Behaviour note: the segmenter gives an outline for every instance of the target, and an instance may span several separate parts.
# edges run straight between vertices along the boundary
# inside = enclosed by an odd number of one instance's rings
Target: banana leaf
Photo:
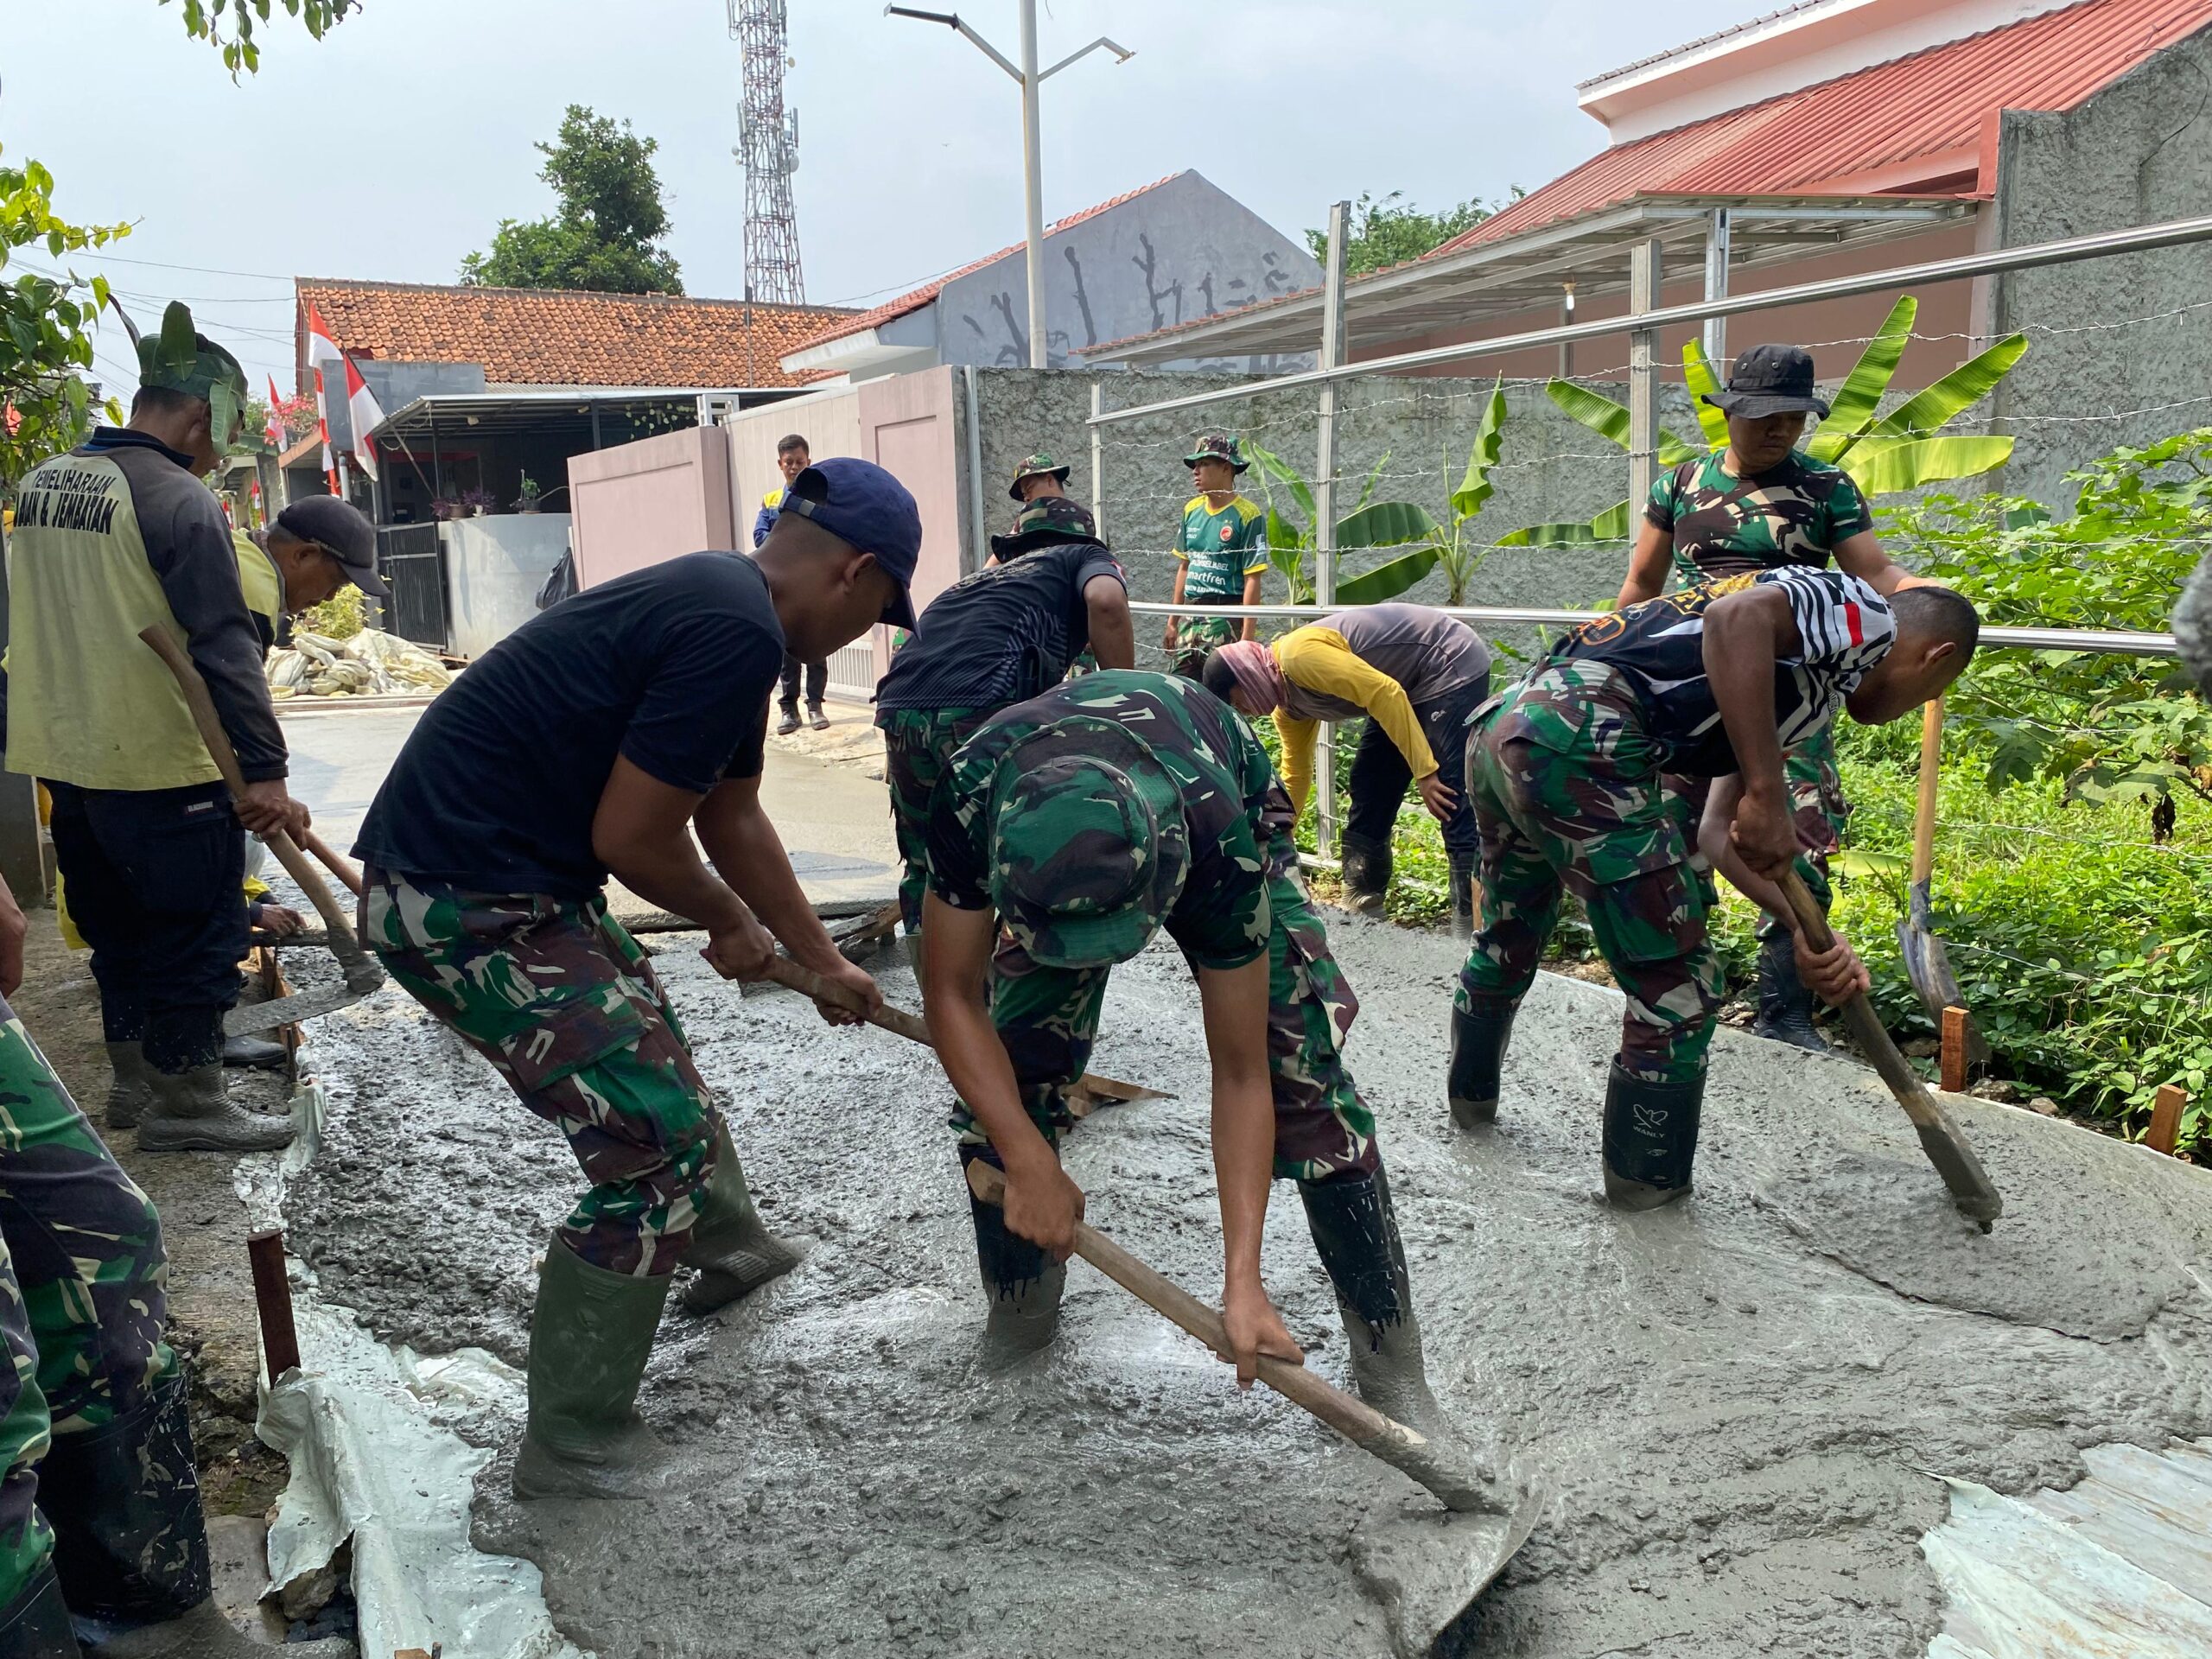
[[[1907,491],[1929,483],[1973,477],[2004,464],[2013,449],[2012,437],[1961,435],[1926,437],[1886,437],[1877,435],[1866,437],[1847,452],[1840,464],[1866,495],[1872,497]]]
[[[1247,440],[1243,447],[1252,463],[1258,467],[1265,478],[1272,478],[1288,490],[1294,500],[1309,524],[1313,522],[1314,509],[1313,494],[1306,480],[1290,464],[1255,442]]]
[[[1306,544],[1306,534],[1270,505],[1267,512],[1265,528],[1268,547],[1272,550],[1301,550]]]
[[[1386,501],[1370,505],[1338,521],[1337,531],[1338,548],[1344,550],[1390,546],[1434,539],[1442,532],[1427,511],[1415,504],[1400,501]]]
[[[1344,606],[1376,604],[1391,599],[1415,586],[1434,569],[1441,556],[1440,548],[1428,544],[1353,576],[1340,580],[1336,585],[1335,602]]]
[[[1551,523],[1526,527],[1502,536],[1497,544],[1501,547],[1582,547],[1623,541],[1629,537],[1633,503],[1622,501],[1586,522]]]
[[[1450,498],[1450,508],[1455,520],[1465,520],[1479,513],[1495,490],[1487,474],[1499,460],[1502,448],[1502,428],[1507,416],[1506,399],[1502,389],[1502,375],[1495,384],[1479,425],[1463,479]]]
[[[1705,401],[1707,397],[1719,393],[1723,388],[1719,376],[1703,352],[1700,341],[1694,336],[1685,341],[1682,353],[1687,389],[1692,398],[1694,413],[1709,448],[1724,448],[1729,440],[1726,412]]]
[[[1625,405],[1567,380],[1555,378],[1547,383],[1546,394],[1567,415],[1625,450],[1630,446],[1630,413]]]
[[[1363,488],[1357,505],[1357,509],[1364,509],[1371,500],[1376,488],[1390,458],[1391,451],[1386,450],[1380,458],[1368,477]]]
[[[1930,385],[1875,426],[1870,436],[1922,437],[1934,433],[1992,391],[2025,353],[2029,345],[2024,334],[2016,334],[1999,341]]]
[[[1273,544],[1269,551],[1269,565],[1284,579],[1291,603],[1299,604],[1313,602],[1313,587],[1306,569],[1306,552],[1302,543],[1291,544]]]
[[[1854,366],[1806,450],[1814,459],[1836,461],[1867,428],[1895,372],[1916,319],[1917,299],[1910,295],[1900,296]]]

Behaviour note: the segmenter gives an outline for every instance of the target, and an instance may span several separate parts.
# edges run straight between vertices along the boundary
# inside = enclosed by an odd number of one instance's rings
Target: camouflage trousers
[[[643,949],[608,912],[603,894],[579,903],[542,895],[482,894],[370,870],[361,908],[363,938],[410,994],[490,1062],[531,1110],[562,1130],[590,1185],[559,1231],[563,1241],[582,1260],[611,1272],[640,1277],[672,1273],[686,1244],[715,1162],[715,1110],[666,995]]]
[[[1381,1166],[1375,1122],[1342,1058],[1342,1046],[1357,1014],[1358,1000],[1330,950],[1324,926],[1305,891],[1289,830],[1287,798],[1282,820],[1268,839],[1266,876],[1273,922],[1268,944],[1269,986],[1268,1044],[1275,1120],[1274,1175],[1307,1182],[1348,1172],[1372,1173]],[[1037,963],[1002,930],[993,965],[991,1012],[1032,1121],[1052,1145],[1073,1124],[1064,1091],[1088,1068],[1110,969],[1058,969]],[[988,1139],[961,1103],[950,1120],[966,1146],[987,1146]]]
[[[1689,1081],[1701,1075],[1725,983],[1706,930],[1707,900],[1692,866],[1682,805],[1662,787],[1657,749],[1646,733],[1640,708],[1618,673],[1600,664],[1564,663],[1541,668],[1476,721],[1468,748],[1466,779],[1481,832],[1474,938],[1456,995],[1463,1011],[1478,996],[1518,1002],[1530,985],[1568,889],[1584,904],[1599,947],[1628,1001],[1618,1058],[1623,1068],[1650,1080]]]
[[[1206,656],[1211,650],[1242,638],[1243,618],[1179,615],[1175,620],[1174,643],[1169,652],[1173,671],[1190,678],[1198,677]],[[1241,594],[1222,601],[1225,603],[1241,602]]]
[[[991,710],[958,709],[887,709],[879,711],[876,722],[885,734],[886,769],[896,843],[904,865],[899,893],[903,923],[910,934],[918,931],[928,873],[928,834],[932,797],[951,754]]]
[[[141,1408],[179,1369],[163,1336],[167,1268],[159,1219],[152,1205],[113,1159],[14,1014],[0,1001],[0,1606],[11,1600],[50,1555],[53,1533],[37,1509],[37,1466],[54,1440],[96,1430]]]
[[[1829,878],[1829,857],[1840,849],[1852,806],[1842,791],[1832,723],[1784,754],[1784,777],[1797,836],[1807,850],[1796,861],[1795,870],[1824,912],[1833,906],[1833,890]],[[1668,773],[1662,785],[1682,803],[1680,810],[1693,827],[1702,818],[1711,780]],[[1693,861],[1708,910],[1718,904],[1718,891],[1707,860],[1694,850]],[[1759,922],[1758,936],[1765,940],[1787,936],[1789,929],[1780,918],[1767,915]]]

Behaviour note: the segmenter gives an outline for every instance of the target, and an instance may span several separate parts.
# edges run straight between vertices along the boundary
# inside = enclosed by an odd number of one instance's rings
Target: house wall
[[[734,523],[728,442],[722,428],[684,429],[613,448],[577,454],[569,459],[568,472],[579,588],[587,587],[664,559],[702,550],[744,547]]]
[[[2113,449],[2212,423],[2212,245],[2202,244],[2005,275],[1992,283],[1999,327],[2070,331],[2042,338],[1999,390],[1996,429],[2017,437],[2005,486],[2050,505],[2069,505],[2075,491],[2064,474]],[[2202,214],[2212,202],[2212,120],[2204,112],[2212,76],[2212,29],[2167,49],[2069,113],[2005,112],[2002,118],[1996,213],[2006,246]]]
[[[1123,204],[1052,236],[1044,248],[1049,362],[1059,368],[1092,346],[1319,284],[1321,272],[1308,252],[1194,172],[1185,172]],[[1018,367],[1029,361],[1026,250],[946,283],[935,305],[939,363]],[[1279,359],[1240,359],[1228,366],[1260,372],[1279,369]]]
[[[487,515],[451,521],[442,527],[448,598],[448,644],[454,654],[471,658],[480,655],[537,613],[536,597],[550,573],[568,549],[571,518],[568,513]]]

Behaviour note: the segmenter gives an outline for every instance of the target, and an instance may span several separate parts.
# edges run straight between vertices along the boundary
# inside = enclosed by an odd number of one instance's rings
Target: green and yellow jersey
[[[1186,565],[1185,596],[1242,598],[1247,576],[1264,571],[1268,564],[1264,509],[1240,493],[1217,510],[1203,493],[1186,503],[1181,533],[1173,554]]]

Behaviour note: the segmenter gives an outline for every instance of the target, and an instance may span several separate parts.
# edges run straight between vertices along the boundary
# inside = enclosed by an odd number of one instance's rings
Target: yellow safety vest
[[[283,613],[284,591],[282,578],[272,558],[245,531],[233,530],[232,537],[243,592],[248,607],[268,624],[272,639]]]

